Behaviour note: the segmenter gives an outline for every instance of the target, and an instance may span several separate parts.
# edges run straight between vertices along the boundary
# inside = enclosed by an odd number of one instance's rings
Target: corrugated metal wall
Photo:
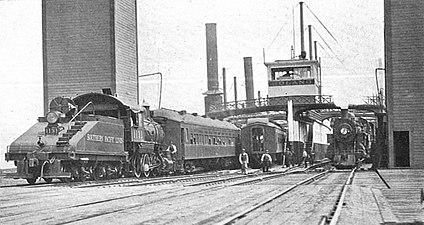
[[[135,0],[42,0],[43,40],[43,56],[44,108],[47,113],[49,101],[58,96],[70,97],[87,92],[102,92],[102,88],[109,88],[125,102],[131,104],[137,103],[137,65]]]
[[[424,167],[424,34],[424,5],[422,1],[418,0],[385,0],[385,46],[386,68],[386,91],[388,112],[389,154],[389,166],[394,168],[396,159],[396,151],[394,148],[394,132],[401,131],[405,131],[409,132],[409,156],[410,166],[415,168]]]

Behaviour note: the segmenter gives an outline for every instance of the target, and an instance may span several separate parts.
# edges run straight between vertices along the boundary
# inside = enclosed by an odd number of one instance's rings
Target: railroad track
[[[352,183],[356,169],[356,166],[350,173],[350,174],[342,188],[335,204],[331,212],[327,216],[323,216],[322,221],[321,219],[320,225],[324,225],[328,224],[332,225],[336,225],[338,221],[345,199],[348,186]]]
[[[299,187],[299,186],[307,184],[323,177],[329,172],[325,171],[315,175],[303,180],[276,194],[246,209],[235,214],[220,221],[214,224],[223,225],[232,224],[236,222],[239,219],[244,217],[248,214],[265,205],[283,196],[291,191],[292,191]]]
[[[122,186],[132,186],[157,185],[169,183],[184,182],[184,181],[199,180],[206,179],[211,177],[230,176],[233,174],[229,173],[224,173],[217,171],[219,172],[196,174],[183,175],[175,176],[159,177],[149,178],[135,178],[131,177],[127,178],[122,178],[103,180],[92,181],[88,181],[80,182],[82,181],[71,182],[67,182],[55,181],[51,183],[45,183],[25,184],[27,183],[19,184],[14,184],[0,185],[0,189],[3,188],[7,188],[26,187],[30,188],[53,187],[60,187],[83,188],[95,187]]]

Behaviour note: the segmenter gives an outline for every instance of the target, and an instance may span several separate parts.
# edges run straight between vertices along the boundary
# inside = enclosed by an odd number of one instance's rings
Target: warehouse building
[[[401,167],[424,168],[424,34],[424,5],[422,0],[385,0],[385,11],[384,15],[385,25],[386,91],[388,127],[389,167]]]

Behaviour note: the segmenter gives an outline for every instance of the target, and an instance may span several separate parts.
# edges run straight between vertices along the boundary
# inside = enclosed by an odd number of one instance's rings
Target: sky
[[[295,46],[296,55],[300,55],[299,20],[299,1],[289,0],[158,0],[154,1],[138,0],[139,75],[159,72],[163,73],[163,87],[161,107],[204,114],[204,97],[201,93],[207,92],[205,23],[217,23],[219,80],[222,89],[222,68],[226,67],[228,101],[234,101],[234,92],[233,77],[237,77],[238,101],[245,98],[243,57],[252,57],[255,94],[260,91],[262,97],[267,95],[266,67],[262,63],[282,59],[289,59],[291,46]],[[384,33],[383,0],[305,0],[304,10],[305,26],[313,25],[313,39],[318,41],[318,54],[322,62],[323,95],[332,95],[335,103],[341,106],[349,104],[362,104],[365,96],[376,95],[375,68],[385,66],[378,62],[384,62]],[[43,116],[41,0],[0,0],[0,113],[2,120],[0,120],[0,168],[10,167],[14,164],[4,162],[4,155],[8,145],[36,122],[38,117]],[[157,108],[159,103],[159,77],[154,77],[140,78],[140,99],[149,103],[152,109]],[[384,81],[384,74],[378,74],[381,88]]]

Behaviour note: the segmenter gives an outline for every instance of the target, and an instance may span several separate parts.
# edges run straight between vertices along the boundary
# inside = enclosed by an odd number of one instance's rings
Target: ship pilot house
[[[269,97],[291,96],[308,95],[320,95],[320,68],[319,61],[315,60],[306,60],[293,59],[289,60],[277,60],[274,62],[266,62],[265,64],[267,68],[268,80],[268,93]]]

